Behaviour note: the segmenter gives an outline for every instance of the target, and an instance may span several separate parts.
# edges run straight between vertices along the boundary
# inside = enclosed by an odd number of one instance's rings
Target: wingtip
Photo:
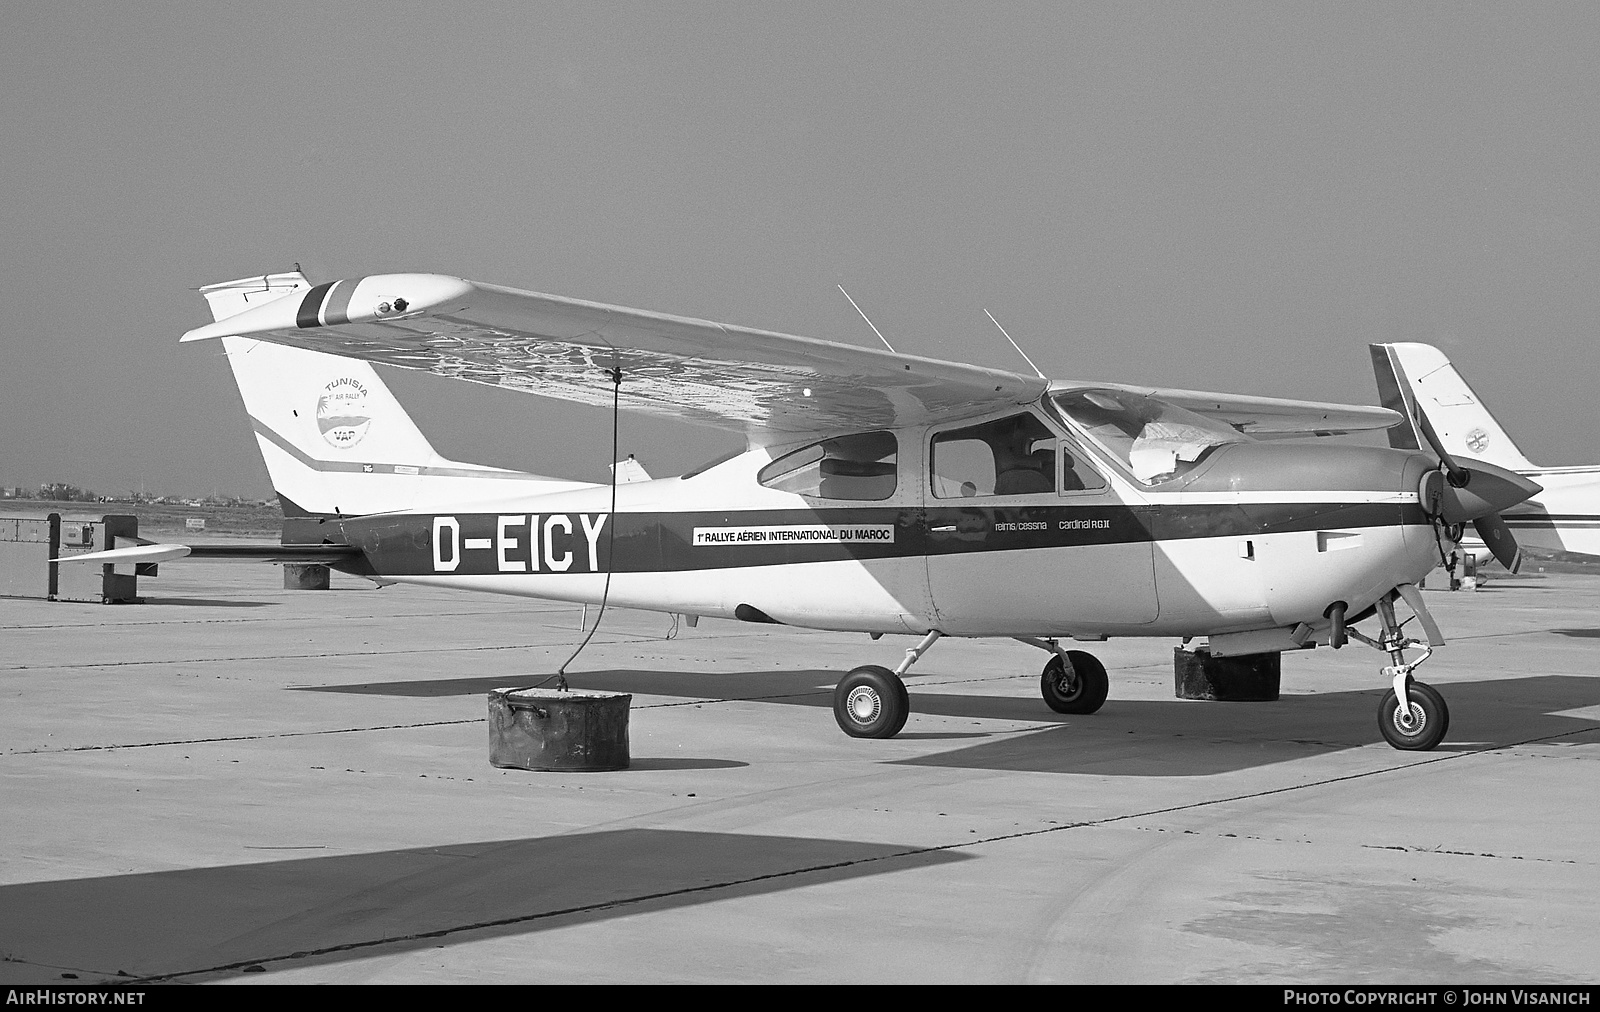
[[[457,305],[475,289],[472,283],[462,278],[439,274],[410,273],[373,275],[331,282],[311,288],[303,295],[295,294],[187,331],[178,339],[181,344],[231,336],[250,336],[278,331],[311,330],[326,326],[412,318]]]

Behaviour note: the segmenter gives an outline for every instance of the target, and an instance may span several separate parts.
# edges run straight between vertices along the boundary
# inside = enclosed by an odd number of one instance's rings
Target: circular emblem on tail
[[[328,383],[319,397],[316,407],[316,420],[323,438],[336,449],[348,449],[358,444],[366,434],[371,424],[368,408],[368,391],[356,378],[344,377]]]
[[[1474,452],[1480,452],[1486,448],[1490,441],[1489,434],[1482,428],[1474,428],[1465,435],[1467,446]]]

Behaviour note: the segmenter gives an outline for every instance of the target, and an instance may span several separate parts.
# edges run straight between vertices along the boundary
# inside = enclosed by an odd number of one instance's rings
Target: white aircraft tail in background
[[[327,519],[411,510],[427,510],[432,504],[501,499],[588,487],[583,483],[450,460],[438,454],[369,362],[240,337],[227,337],[222,342],[266,467],[285,515],[285,542],[319,542]],[[311,286],[302,273],[290,272],[230,281],[201,288],[216,320],[221,321]]]
[[[1369,345],[1382,404],[1414,419],[1413,406],[1426,414],[1447,452],[1523,472],[1539,469],[1527,459],[1444,354],[1433,346],[1417,343]],[[1425,448],[1428,444],[1413,427],[1401,425],[1390,430],[1391,446],[1408,449]]]
[[[1412,420],[1425,415],[1447,453],[1490,463],[1519,473],[1544,487],[1540,494],[1503,514],[1505,525],[1515,532],[1518,545],[1538,551],[1600,556],[1600,465],[1545,467],[1531,463],[1441,350],[1421,343],[1369,344],[1381,404]],[[1391,446],[1411,450],[1429,445],[1414,423],[1389,429]],[[1493,557],[1485,545],[1469,535],[1461,546],[1481,563]]]

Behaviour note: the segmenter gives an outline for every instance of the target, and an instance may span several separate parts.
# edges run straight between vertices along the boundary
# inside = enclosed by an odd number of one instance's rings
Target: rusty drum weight
[[[606,771],[626,769],[630,765],[628,722],[631,694],[553,689],[498,689],[487,694],[491,766],[540,771]]]
[[[331,585],[330,580],[330,567],[318,564],[286,563],[283,566],[283,581],[285,590],[329,590]]]
[[[1231,702],[1273,701],[1279,700],[1281,676],[1281,653],[1273,653],[1215,657],[1205,647],[1192,651],[1176,646],[1174,653],[1175,697],[1181,699],[1226,701]]]

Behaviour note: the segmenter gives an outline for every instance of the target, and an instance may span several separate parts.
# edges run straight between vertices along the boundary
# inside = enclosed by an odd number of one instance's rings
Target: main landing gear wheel
[[[1073,669],[1069,673],[1059,654],[1053,655],[1041,673],[1041,695],[1049,707],[1056,712],[1072,714],[1088,714],[1096,712],[1106,700],[1109,688],[1109,679],[1105,668],[1093,655],[1083,651],[1067,651]]]
[[[1379,709],[1379,726],[1384,739],[1396,749],[1422,751],[1431,750],[1443,740],[1449,726],[1449,712],[1443,697],[1432,687],[1420,682],[1410,682],[1406,688],[1411,710],[1409,715],[1401,712],[1396,692],[1391,688],[1382,699]]]
[[[888,669],[877,665],[866,665],[852,670],[838,683],[834,692],[833,708],[837,723],[847,735],[860,738],[891,738],[901,731],[909,715],[909,695],[901,678]]]

